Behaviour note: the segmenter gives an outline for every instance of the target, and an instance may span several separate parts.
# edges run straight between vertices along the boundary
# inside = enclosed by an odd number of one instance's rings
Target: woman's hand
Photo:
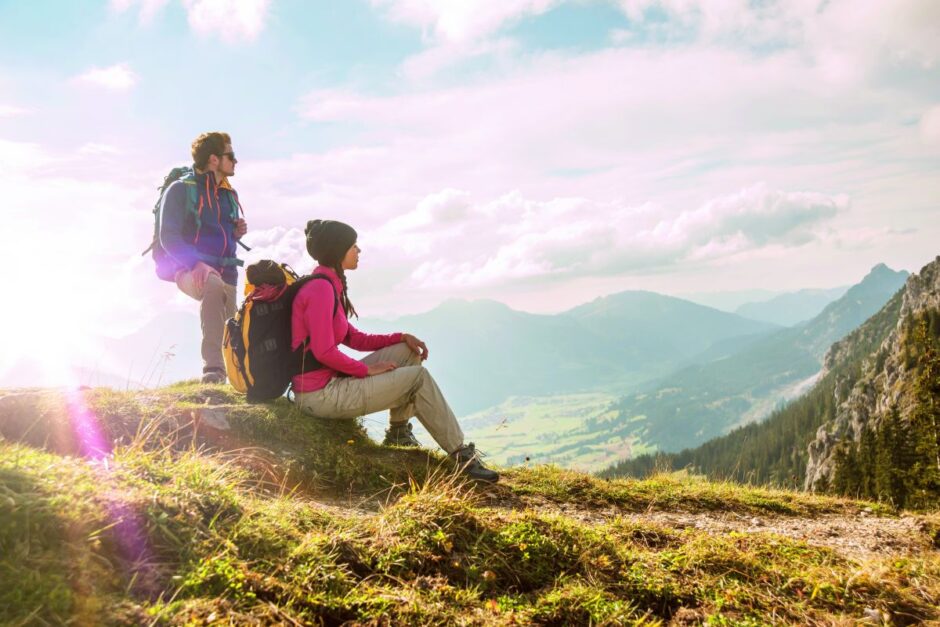
[[[367,376],[373,376],[391,371],[397,368],[397,365],[393,362],[377,362],[368,366]]]
[[[405,343],[410,349],[418,355],[422,361],[428,359],[428,349],[425,343],[413,335],[404,332],[401,337],[401,341]]]

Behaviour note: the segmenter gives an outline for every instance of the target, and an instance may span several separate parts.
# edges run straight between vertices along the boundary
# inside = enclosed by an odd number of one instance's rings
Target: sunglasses
[[[237,162],[237,160],[234,152],[225,152],[220,155],[221,156],[227,156],[233,162]]]

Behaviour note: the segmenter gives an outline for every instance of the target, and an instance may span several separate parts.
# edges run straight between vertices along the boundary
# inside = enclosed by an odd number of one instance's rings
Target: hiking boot
[[[411,422],[390,425],[385,434],[383,445],[390,446],[413,447],[420,447],[420,442],[414,437]]]
[[[479,459],[479,455],[475,450],[475,446],[472,442],[449,454],[456,462],[464,474],[475,480],[483,481],[493,483],[497,482],[499,478],[498,473],[485,467]]]
[[[201,380],[202,383],[211,384],[225,384],[227,379],[225,371],[217,368],[210,368],[205,370]]]

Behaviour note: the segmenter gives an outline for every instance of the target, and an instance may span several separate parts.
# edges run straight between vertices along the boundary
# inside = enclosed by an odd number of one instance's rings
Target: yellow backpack
[[[283,395],[289,387],[293,376],[323,367],[309,350],[307,339],[294,351],[291,347],[291,322],[293,301],[300,289],[311,280],[325,280],[334,285],[327,275],[317,274],[300,277],[287,265],[264,259],[246,268],[245,300],[235,316],[227,321],[223,339],[223,354],[229,381],[236,390],[246,394],[249,401],[254,402],[273,400]],[[334,315],[339,302],[334,289]]]

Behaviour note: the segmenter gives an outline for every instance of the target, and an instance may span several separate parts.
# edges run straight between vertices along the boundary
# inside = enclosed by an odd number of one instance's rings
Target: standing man
[[[248,232],[237,194],[227,180],[235,173],[236,160],[229,135],[220,131],[200,134],[192,143],[193,170],[184,169],[181,177],[166,187],[161,203],[158,231],[162,259],[158,259],[158,275],[161,270],[175,281],[181,291],[201,303],[200,312],[202,335],[203,383],[224,383],[226,379],[222,350],[223,332],[226,320],[234,315],[236,304],[237,267],[243,263],[236,255],[238,240]]]

